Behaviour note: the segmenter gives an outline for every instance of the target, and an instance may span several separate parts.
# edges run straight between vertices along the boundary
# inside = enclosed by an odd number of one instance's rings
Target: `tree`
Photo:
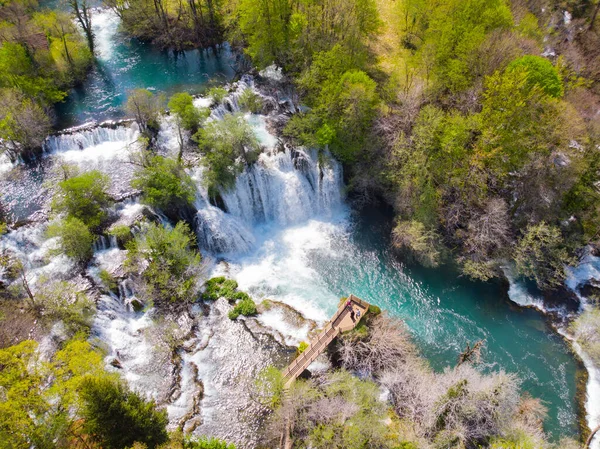
[[[71,447],[74,440],[85,441],[74,422],[79,419],[80,389],[83,380],[92,378],[99,379],[112,377],[104,371],[102,355],[92,350],[88,342],[80,339],[69,340],[48,362],[41,361],[36,341],[27,340],[9,348],[0,349],[0,388],[2,392],[2,399],[0,403],[0,439],[3,447],[37,447],[42,448]]]
[[[531,55],[525,55],[511,62],[506,70],[514,70],[518,68],[523,68],[527,75],[527,85],[530,89],[534,86],[538,86],[548,95],[555,98],[561,98],[564,91],[562,82],[556,69],[548,59],[539,56]]]
[[[180,148],[178,159],[181,160],[185,139],[183,134],[183,130],[195,133],[201,124],[210,114],[210,110],[205,108],[201,109],[196,108],[193,104],[193,97],[187,93],[177,93],[172,96],[168,103],[168,107],[175,118],[177,129]]]
[[[575,262],[564,247],[560,229],[542,222],[535,225],[529,225],[524,234],[517,244],[514,254],[514,259],[518,273],[530,279],[534,280],[540,289],[549,289],[562,285],[567,276],[566,266]]]
[[[110,449],[123,449],[130,446],[135,442],[140,442],[152,449],[168,440],[166,428],[168,421],[166,411],[157,411],[154,403],[144,400],[138,393],[127,391],[119,381],[92,377],[84,380],[81,384],[81,395],[83,406],[84,427],[89,434],[105,448]]]
[[[428,267],[435,267],[439,265],[441,257],[441,253],[439,245],[440,237],[434,231],[426,229],[425,225],[418,221],[403,221],[399,220],[392,231],[394,247],[401,250],[408,250],[415,258],[421,264]]]
[[[196,247],[195,238],[186,223],[180,222],[172,229],[168,229],[156,224],[150,224],[145,232],[127,244],[128,253],[127,264],[133,274],[140,275],[140,287],[143,293],[158,306],[169,307],[182,302],[196,300],[201,284],[198,278],[202,270],[201,257]]]
[[[193,182],[189,176],[175,160],[158,156],[150,158],[147,165],[136,172],[131,182],[132,187],[141,190],[142,197],[141,201],[146,204],[158,208],[171,217],[175,217],[183,211],[185,213],[190,206],[194,201],[196,194],[196,188]]]
[[[110,181],[108,176],[98,171],[94,170],[59,182],[57,192],[53,198],[52,207],[56,212],[65,213],[70,217],[76,218],[92,229],[98,229],[106,218],[107,214],[106,209],[112,202],[107,193]]]
[[[159,126],[158,121],[159,113],[161,112],[163,100],[162,96],[156,96],[151,92],[145,89],[135,89],[129,92],[125,108],[127,112],[133,115],[143,135],[149,136],[157,131]]]
[[[375,116],[379,99],[376,89],[376,83],[365,73],[361,71],[348,71],[334,84],[323,89],[317,109],[324,112],[325,123],[330,125],[335,131],[335,136],[331,142],[331,147],[334,154],[344,161],[351,161],[355,159],[359,151],[363,148],[366,136]]]
[[[92,54],[94,53],[94,35],[92,25],[91,14],[91,10],[87,0],[68,0],[68,3],[77,21],[81,27],[86,37],[89,49]]]
[[[71,258],[80,263],[87,261],[93,256],[93,247],[94,237],[85,224],[77,218],[73,217],[69,217],[61,221],[50,225],[47,230],[48,237],[59,237],[59,251]]]
[[[259,142],[251,127],[241,114],[232,115],[228,114],[222,120],[209,122],[194,136],[204,156],[202,162],[208,169],[205,177],[210,193],[214,194],[218,188],[230,189],[234,184],[237,174],[243,170],[245,164],[251,164],[257,159],[260,148]]]
[[[457,92],[468,88],[472,83],[476,74],[474,69],[477,52],[486,39],[486,36],[496,30],[506,30],[514,24],[509,6],[504,0],[449,0],[441,2],[426,2],[426,8],[420,9],[425,17],[417,22],[423,28],[415,32],[420,39],[412,39],[411,42],[419,42],[417,56],[425,78],[434,80],[439,90]]]
[[[51,127],[49,118],[40,106],[16,90],[10,89],[0,89],[0,149],[6,152],[13,163],[22,155],[27,155],[34,149],[40,148]]]

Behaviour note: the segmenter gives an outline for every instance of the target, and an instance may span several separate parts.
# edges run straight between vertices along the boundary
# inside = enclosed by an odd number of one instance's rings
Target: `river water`
[[[316,153],[299,149],[274,152],[277,139],[266,130],[265,117],[252,115],[246,116],[267,149],[256,166],[240,176],[233,191],[222,193],[227,212],[210,205],[202,184],[202,170],[198,168],[189,171],[198,184],[198,234],[206,259],[227,261],[213,266],[215,272],[225,271],[257,300],[268,298],[287,303],[321,324],[335,311],[339,297],[352,293],[405,320],[424,355],[436,371],[455,364],[460,351],[469,343],[485,339],[481,368],[486,371],[502,370],[519,374],[523,390],[543,400],[549,411],[545,426],[554,437],[577,434],[576,378],[577,364],[567,343],[551,328],[540,311],[517,307],[519,289],[512,288],[512,302],[499,285],[468,282],[448,268],[429,270],[401,263],[389,249],[391,216],[377,207],[354,211],[343,197],[341,166],[332,160],[319,161]],[[43,273],[66,277],[75,269],[64,257],[48,258],[46,250],[54,244],[42,235],[46,224],[43,211],[47,209],[58,162],[65,161],[79,165],[82,170],[96,168],[112,176],[111,192],[117,196],[127,194],[132,168],[127,162],[129,149],[137,135],[136,127],[127,125],[116,129],[95,128],[48,140],[45,156],[33,167],[12,167],[4,164],[0,173],[0,196],[18,218],[36,217],[36,224],[11,232],[1,243],[17,251],[29,265],[34,278]],[[121,108],[128,88],[146,87],[169,92],[181,90],[198,91],[210,81],[230,79],[234,58],[225,47],[218,57],[190,51],[183,58],[157,51],[122,36],[117,30],[119,20],[109,11],[94,15],[101,65],[82,89],[76,90],[59,110],[62,123],[72,124],[122,116]],[[141,341],[140,329],[153,325],[148,314],[134,314],[120,303],[133,295],[125,291],[119,298],[103,297],[94,333],[103,340],[110,354],[131,354],[131,360],[123,360],[124,375],[136,386],[152,392],[160,373],[149,377],[139,367],[153,361],[139,351],[152,349],[150,343]],[[122,259],[123,253],[110,245],[98,248],[94,264],[102,268]],[[172,128],[165,118],[159,141],[167,154],[177,152]],[[140,210],[135,200],[118,209],[123,217]],[[218,119],[227,109],[223,105],[213,111],[213,119]],[[230,109],[236,109],[236,93],[228,99]],[[194,356],[200,365],[208,363],[206,356]],[[211,402],[210,395],[210,381],[203,379]],[[271,315],[272,327],[282,326]],[[98,272],[92,265],[90,275]]]

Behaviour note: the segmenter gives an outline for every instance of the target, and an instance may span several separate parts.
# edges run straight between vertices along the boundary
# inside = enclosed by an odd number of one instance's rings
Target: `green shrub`
[[[168,422],[166,411],[157,411],[154,402],[147,402],[137,393],[126,390],[122,384],[111,379],[86,378],[81,384],[81,397],[83,401],[83,407],[84,427],[87,433],[100,443],[104,449],[122,449],[131,445],[135,442],[143,443],[150,449],[154,448],[168,440],[166,429]]]
[[[195,185],[189,176],[175,160],[158,156],[151,158],[148,165],[136,172],[131,183],[133,188],[141,190],[142,195],[141,202],[160,209],[167,214],[174,215],[178,213],[181,209],[189,207],[193,203],[196,193],[196,189]]]
[[[298,356],[299,355],[303,353],[309,346],[309,345],[307,342],[303,341],[298,345],[297,352]]]
[[[221,285],[225,280],[225,277],[219,276],[220,277],[215,277],[208,280],[205,284],[205,291],[203,294],[203,298],[206,300],[210,300],[215,301],[220,297]]]
[[[241,299],[249,299],[249,296],[243,292],[237,292],[238,283],[234,280],[219,276],[221,277],[216,277],[209,280],[205,283],[206,290],[202,297],[206,300],[211,300],[213,301],[223,297],[232,302]]]
[[[106,289],[110,291],[114,292],[117,290],[117,286],[118,286],[116,278],[110,273],[107,270],[103,269],[99,272],[99,277],[103,284]]]
[[[175,93],[170,99],[168,105],[171,112],[175,117],[179,126],[192,132],[196,131],[203,120],[207,118],[210,113],[207,109],[198,109],[193,104],[193,99],[191,95],[187,93]]]
[[[50,225],[47,230],[47,237],[59,237],[59,251],[81,263],[91,258],[93,254],[93,247],[94,237],[84,222],[74,217],[69,217],[64,220]]]
[[[128,226],[124,225],[118,225],[113,227],[108,231],[109,235],[116,237],[118,244],[123,245],[123,246],[130,241],[133,237],[131,230]]]
[[[199,148],[204,156],[202,162],[207,168],[204,178],[210,193],[214,194],[220,188],[228,189],[234,186],[237,175],[242,172],[245,164],[250,164],[256,161],[260,150],[260,143],[254,132],[242,114],[227,114],[223,119],[209,122],[194,135],[194,139],[198,142]]]
[[[189,440],[184,443],[184,449],[236,449],[235,444],[230,444],[222,440],[215,438],[202,437],[197,440]]]
[[[236,319],[241,315],[248,316],[252,316],[257,314],[257,310],[256,305],[252,299],[244,299],[237,303],[231,311],[229,312],[228,317],[232,320]]]
[[[213,87],[208,90],[207,95],[207,96],[212,98],[213,104],[220,104],[227,95],[228,94],[227,90],[221,87]]]
[[[157,224],[151,224],[144,234],[139,235],[127,245],[128,253],[126,264],[132,273],[136,275],[141,274],[146,295],[160,304],[191,300],[195,300],[199,289],[197,278],[201,270],[201,257],[197,249],[194,235],[186,223],[180,222],[172,229],[167,229]]]
[[[530,88],[537,86],[543,90],[548,95],[552,97],[558,98],[562,97],[564,90],[562,81],[556,69],[549,60],[543,57],[534,55],[525,55],[511,62],[507,69],[509,71],[522,68],[526,69],[527,77],[527,84]]]
[[[381,313],[381,309],[378,306],[371,304],[369,306],[368,312],[373,315],[375,316],[380,314]]]
[[[246,300],[251,299],[249,295],[245,292],[241,291],[236,291],[232,296],[231,300],[237,301],[238,300]]]
[[[257,114],[261,112],[263,104],[262,98],[250,88],[248,88],[243,91],[238,100],[239,105],[243,109],[251,112]]]
[[[110,181],[108,176],[98,171],[91,171],[62,181],[58,185],[58,190],[52,201],[52,207],[54,211],[65,213],[71,217],[77,218],[87,226],[94,229],[100,226],[107,216],[105,209],[110,205],[111,200],[107,193],[108,186]]]

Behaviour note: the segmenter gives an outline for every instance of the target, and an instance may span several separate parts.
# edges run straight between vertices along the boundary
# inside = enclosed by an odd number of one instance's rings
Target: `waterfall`
[[[319,214],[330,214],[333,208],[341,203],[341,170],[339,164],[333,161],[323,164],[318,163],[316,151],[306,152],[300,149],[294,150],[287,149],[283,152],[261,155],[258,162],[238,176],[235,187],[231,191],[221,192],[227,211],[231,214],[242,219],[246,223],[275,222],[281,225],[295,224]]]
[[[51,153],[61,153],[71,151],[75,149],[83,150],[90,147],[94,147],[107,142],[132,142],[138,137],[137,128],[134,124],[130,126],[96,126],[87,128],[75,129],[71,132],[67,132],[57,135],[49,136],[44,144],[44,151]]]
[[[325,163],[319,162],[316,151],[307,152],[301,149],[287,149],[282,152],[268,152],[261,154],[258,161],[238,176],[234,187],[230,190],[220,192],[225,206],[226,212],[210,204],[207,193],[202,185],[201,171],[194,174],[200,193],[196,204],[197,210],[197,230],[200,242],[203,247],[215,253],[247,253],[254,245],[253,227],[258,224],[273,223],[284,226],[297,224],[316,216],[330,216],[342,203],[342,177],[341,166],[330,157]]]

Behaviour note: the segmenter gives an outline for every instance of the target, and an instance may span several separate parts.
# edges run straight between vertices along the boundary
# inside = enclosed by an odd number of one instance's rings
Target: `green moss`
[[[368,312],[373,315],[375,316],[380,314],[381,313],[381,309],[378,306],[370,304],[369,307]]]
[[[244,299],[237,303],[233,309],[229,312],[228,317],[232,320],[236,319],[241,315],[248,316],[252,316],[257,314],[257,310],[256,305],[252,299]]]

